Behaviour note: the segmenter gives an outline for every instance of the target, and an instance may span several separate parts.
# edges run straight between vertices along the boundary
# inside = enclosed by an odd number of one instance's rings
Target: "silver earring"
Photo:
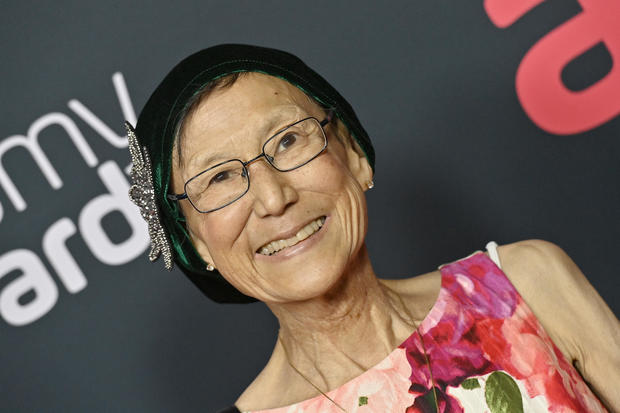
[[[207,262],[206,270],[209,271],[214,271],[215,267],[212,265],[208,263]]]
[[[370,189],[374,188],[374,183],[371,179],[367,184],[367,188]]]

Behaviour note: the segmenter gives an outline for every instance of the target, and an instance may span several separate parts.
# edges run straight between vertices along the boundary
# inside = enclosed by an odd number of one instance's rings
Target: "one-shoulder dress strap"
[[[497,250],[498,245],[495,241],[491,241],[486,244],[486,248],[492,261],[501,269],[501,264],[499,256]]]

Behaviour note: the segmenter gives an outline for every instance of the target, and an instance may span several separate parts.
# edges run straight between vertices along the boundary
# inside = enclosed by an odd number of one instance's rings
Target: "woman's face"
[[[265,302],[283,302],[309,299],[326,293],[357,257],[364,240],[367,224],[364,191],[373,174],[365,157],[354,149],[347,137],[337,138],[334,122],[324,128],[329,142],[325,151],[306,165],[288,172],[278,172],[263,157],[248,166],[251,184],[248,192],[235,202],[219,210],[205,214],[199,213],[186,201],[180,202],[194,245],[205,261],[213,264],[230,283],[242,292]],[[250,160],[260,153],[264,142],[277,131],[294,122],[312,116],[322,121],[326,115],[325,111],[296,87],[278,78],[256,73],[251,73],[241,77],[230,87],[213,93],[186,119],[182,142],[182,161],[179,167],[174,150],[172,184],[175,193],[181,193],[186,181],[211,165],[230,159]],[[290,240],[303,228],[306,236],[311,233],[309,237],[272,255],[261,253],[273,241]],[[323,225],[318,231],[307,224],[324,219]]]

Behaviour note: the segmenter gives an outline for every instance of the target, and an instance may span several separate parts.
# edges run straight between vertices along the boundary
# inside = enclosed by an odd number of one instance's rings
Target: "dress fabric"
[[[497,255],[492,253],[496,245],[488,244],[487,248],[496,262],[479,251],[460,260],[441,266],[441,288],[436,302],[419,327],[425,349],[430,361],[430,372],[420,341],[420,336],[415,331],[397,348],[382,361],[362,374],[327,394],[349,412],[391,412],[418,413],[435,412],[434,393],[441,413],[522,412],[586,413],[607,411],[593,394],[579,374],[554,344],[528,306],[500,268]],[[323,396],[319,396],[284,407],[252,412],[257,413],[341,413],[340,409]]]

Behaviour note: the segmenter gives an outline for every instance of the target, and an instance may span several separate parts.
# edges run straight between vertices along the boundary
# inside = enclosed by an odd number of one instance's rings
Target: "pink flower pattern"
[[[357,413],[372,412],[435,413],[436,409],[433,394],[433,383],[440,413],[463,413],[465,405],[472,406],[472,399],[463,404],[464,398],[481,398],[480,392],[456,392],[466,379],[480,377],[500,370],[520,382],[525,390],[523,397],[526,401],[538,398],[526,411],[562,413],[575,412],[607,412],[580,376],[555,345],[504,273],[484,253],[478,252],[468,257],[441,267],[442,285],[437,301],[418,329],[420,333],[414,332],[382,362],[328,394],[348,411]],[[341,410],[323,396],[319,396],[285,407],[266,410],[257,413],[291,413],[340,412]],[[420,340],[421,334],[432,371],[432,379]],[[483,395],[479,403],[480,411],[488,411]]]

